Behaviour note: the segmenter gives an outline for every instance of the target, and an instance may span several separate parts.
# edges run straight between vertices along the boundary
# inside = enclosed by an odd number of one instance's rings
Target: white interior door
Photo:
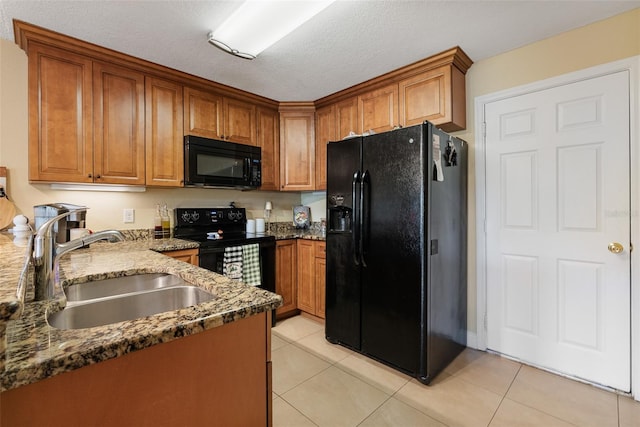
[[[489,103],[485,105],[486,147],[487,344],[489,349],[544,367],[625,391],[630,391],[630,196],[629,76],[627,70]],[[614,253],[607,248],[614,241],[623,247],[622,253]]]

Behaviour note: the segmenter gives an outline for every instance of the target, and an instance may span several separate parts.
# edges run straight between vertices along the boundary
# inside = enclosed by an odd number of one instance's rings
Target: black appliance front
[[[329,220],[327,238],[326,336],[329,341],[340,343],[409,374],[427,384],[466,346],[466,149],[462,142],[426,124],[355,139],[328,144],[327,213]],[[458,152],[458,164],[446,169],[444,182],[434,181],[433,143],[434,134],[443,149],[448,144]],[[344,211],[352,208],[353,225],[345,230]]]
[[[410,127],[391,132],[376,134],[366,138],[363,144],[363,192],[364,208],[362,213],[363,231],[362,306],[361,351],[410,372],[420,372],[421,327],[424,323],[422,310],[426,297],[426,258],[424,254],[426,234],[424,200],[425,195],[424,180],[425,158],[422,127]]]
[[[185,186],[198,186],[223,188],[256,189],[261,185],[261,148],[247,145],[187,135],[184,139],[184,172]]]
[[[326,275],[325,323],[327,339],[331,342],[343,344],[357,350],[360,350],[360,305],[361,301],[360,274],[360,262],[357,258],[356,242],[359,235],[354,226],[356,224],[355,217],[359,210],[355,202],[359,200],[358,176],[353,174],[361,169],[361,138],[356,138],[347,143],[330,143],[327,148],[327,156],[331,169],[327,176],[327,188],[331,190],[327,195],[327,225],[326,248],[327,259]],[[345,220],[348,214],[352,222]]]
[[[248,239],[240,241],[229,241],[224,244],[219,244],[214,246],[208,245],[204,241],[199,250],[199,266],[222,275],[223,273],[223,264],[225,247],[251,244],[258,243],[260,248],[260,260],[261,282],[260,288],[270,291],[275,293],[275,250],[276,246],[274,237],[268,239]]]

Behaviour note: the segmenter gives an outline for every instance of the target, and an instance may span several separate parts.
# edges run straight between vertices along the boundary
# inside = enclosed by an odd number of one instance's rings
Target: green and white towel
[[[260,253],[259,244],[242,245],[242,280],[247,284],[253,286],[261,286],[260,261]]]
[[[243,250],[241,246],[236,246],[234,247],[226,247],[224,251],[223,266],[223,274],[227,277],[237,280],[243,280]]]

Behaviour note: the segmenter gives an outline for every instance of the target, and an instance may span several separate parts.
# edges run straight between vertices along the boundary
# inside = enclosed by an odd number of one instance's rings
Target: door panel
[[[630,237],[629,104],[628,72],[612,74],[501,100],[486,105],[487,283],[488,348],[537,365],[626,391],[630,389]],[[626,249],[616,254],[607,250],[609,242],[620,242]]]
[[[366,265],[363,269],[362,306],[362,349],[364,353],[373,355],[410,372],[419,372],[421,311],[423,292],[422,268],[425,262],[423,250],[426,231],[422,204],[425,193],[423,175],[425,164],[422,140],[421,127],[403,128],[390,133],[372,135],[363,139],[363,170],[371,174],[365,188],[365,212],[364,252]],[[387,268],[391,264],[395,268]]]

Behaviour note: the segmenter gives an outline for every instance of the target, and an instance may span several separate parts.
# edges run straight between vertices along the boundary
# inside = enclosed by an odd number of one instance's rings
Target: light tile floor
[[[414,379],[342,347],[328,343],[324,336],[324,325],[307,317],[297,316],[280,322],[272,331],[273,388],[273,427],[300,427],[311,426],[344,427],[359,426],[368,427],[399,426],[481,426],[485,427],[554,426],[640,427],[640,404],[627,397],[606,391],[487,353],[468,348],[438,376],[430,386],[425,386]]]

